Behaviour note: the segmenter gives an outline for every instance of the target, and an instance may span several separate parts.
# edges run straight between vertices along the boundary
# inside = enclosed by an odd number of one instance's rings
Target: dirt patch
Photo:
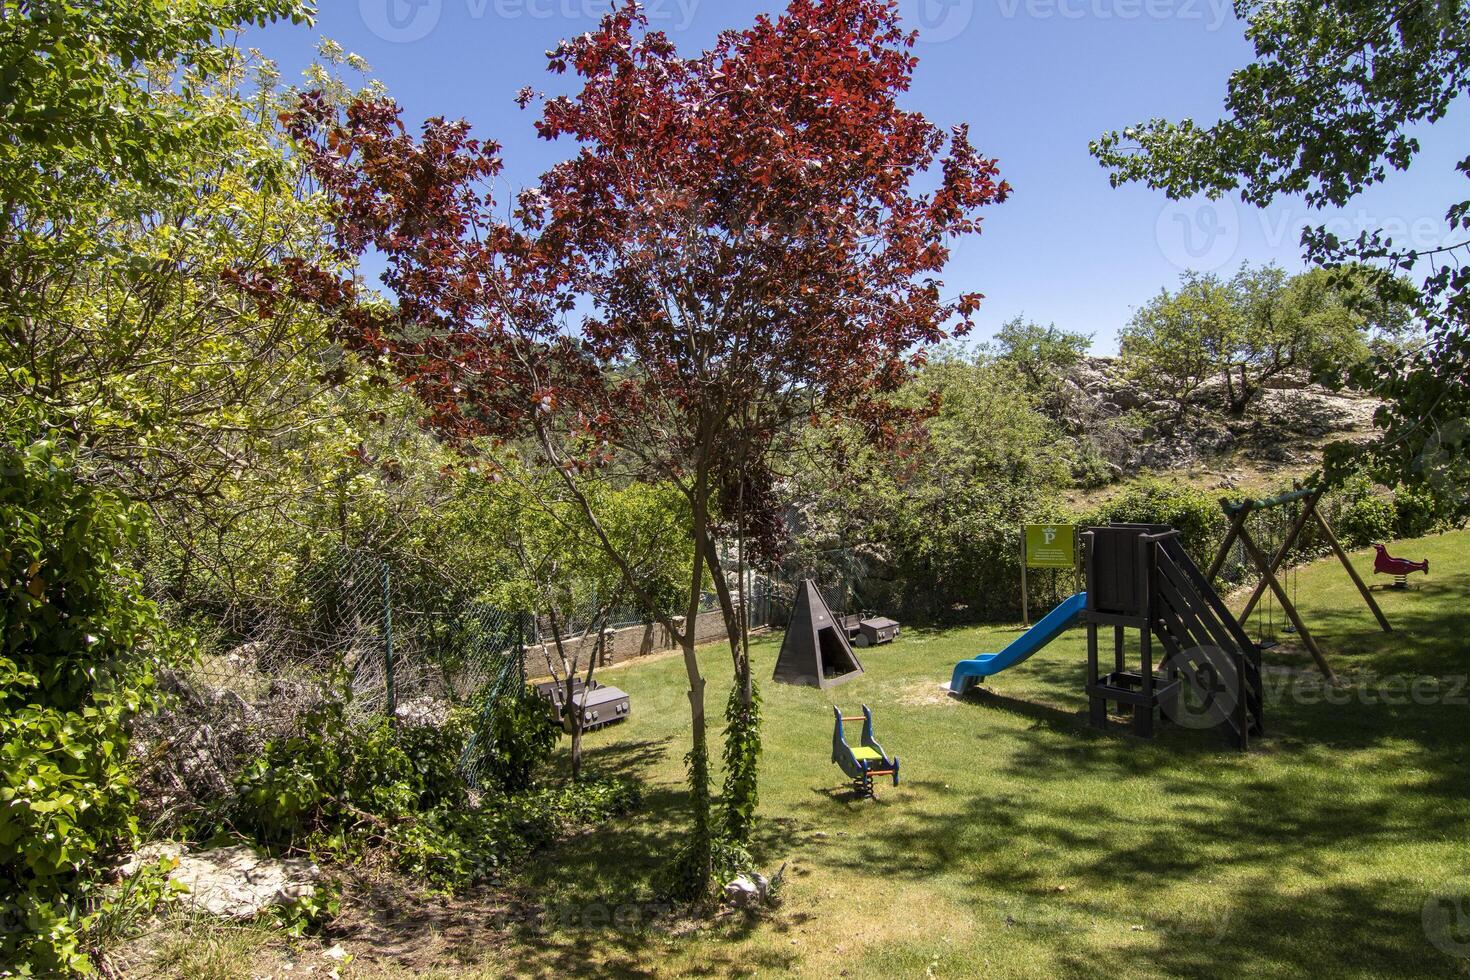
[[[948,705],[954,703],[954,699],[949,695],[947,687],[934,680],[923,680],[904,685],[896,699],[899,704],[907,706],[925,706]]]
[[[452,898],[422,891],[401,878],[386,877],[356,877],[345,882],[341,913],[326,930],[321,940],[328,945],[339,944],[351,954],[355,974],[382,972],[413,974],[465,966],[493,957],[495,950],[504,944],[515,921],[533,921],[539,910],[509,890],[486,885]]]

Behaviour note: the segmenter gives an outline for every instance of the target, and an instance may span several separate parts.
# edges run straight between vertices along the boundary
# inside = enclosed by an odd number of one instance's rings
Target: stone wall
[[[608,636],[600,666],[609,666],[654,653],[675,650],[677,646],[667,630],[659,624],[641,624],[606,631]],[[728,642],[722,615],[716,610],[699,615],[696,628],[696,643]],[[529,645],[525,656],[526,676],[531,679],[540,679],[549,676],[546,655],[540,645]],[[570,643],[568,653],[575,654],[584,671],[589,656],[596,642],[596,636],[590,634]],[[559,664],[554,648],[550,650],[553,663]]]

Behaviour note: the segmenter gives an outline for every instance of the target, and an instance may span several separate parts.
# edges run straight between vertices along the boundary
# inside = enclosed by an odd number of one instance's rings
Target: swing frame
[[[1208,580],[1214,580],[1226,561],[1232,546],[1239,540],[1260,576],[1238,619],[1245,622],[1269,588],[1326,680],[1336,684],[1335,673],[1278,577],[1277,572],[1309,523],[1314,520],[1384,632],[1392,632],[1392,627],[1356,569],[1318,506],[1327,488],[1312,484],[1268,499],[1221,500],[1222,511],[1231,519],[1231,526],[1207,574]],[[1298,501],[1304,502],[1301,510],[1279,547],[1269,558],[1252,537],[1247,524],[1252,514],[1288,505]]]

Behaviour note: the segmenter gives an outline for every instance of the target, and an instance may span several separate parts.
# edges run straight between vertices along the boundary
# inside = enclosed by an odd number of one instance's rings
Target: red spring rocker
[[[1392,575],[1395,580],[1393,584],[1395,588],[1407,588],[1407,574],[1414,572],[1423,572],[1427,577],[1429,570],[1428,558],[1417,562],[1391,556],[1383,544],[1374,544],[1376,555],[1374,565],[1374,573]]]

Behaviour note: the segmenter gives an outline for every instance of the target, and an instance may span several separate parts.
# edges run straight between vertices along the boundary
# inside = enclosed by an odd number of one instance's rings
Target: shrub
[[[562,731],[544,702],[530,687],[524,687],[516,697],[503,698],[492,705],[482,703],[477,712],[489,723],[480,725],[481,735],[471,741],[465,755],[465,764],[477,774],[487,789],[504,793],[516,793],[528,789],[534,784],[536,771],[555,745]]]
[[[1395,513],[1393,502],[1386,498],[1369,495],[1345,504],[1338,513],[1335,524],[1335,529],[1346,546],[1350,548],[1359,548],[1375,543],[1391,541],[1394,537]]]
[[[1131,486],[1122,493],[1081,518],[1083,525],[1098,525],[1110,522],[1125,523],[1166,524],[1181,531],[1184,545],[1197,562],[1208,562],[1223,538],[1229,523],[1217,499],[1207,492],[1193,487],[1172,485],[1153,480],[1145,480]]]
[[[444,723],[435,725],[399,725],[394,731],[395,746],[404,754],[417,777],[416,789],[420,805],[454,804],[465,799],[467,787],[463,757],[478,715],[473,711],[458,709],[450,712]]]
[[[67,450],[35,426],[11,425],[0,448],[0,588],[4,589],[5,627],[0,655],[0,898],[18,926],[0,932],[0,961],[44,976],[90,970],[89,951],[108,906],[101,870],[108,855],[130,842],[136,831],[128,753],[128,722],[148,700],[151,677],[150,648],[157,652],[166,638],[154,607],[140,596],[135,579],[116,556],[131,540],[138,517],[125,502],[80,480]]]
[[[395,842],[398,866],[406,873],[420,875],[433,886],[452,888],[480,880],[496,870],[509,866],[533,850],[559,838],[630,813],[642,803],[641,792],[637,784],[615,778],[611,780],[586,780],[567,787],[536,789],[510,796],[488,798],[477,809],[438,808],[407,827]]]
[[[1440,504],[1431,491],[1421,487],[1408,487],[1400,485],[1395,491],[1393,499],[1394,511],[1394,529],[1396,538],[1410,538],[1423,536],[1442,529],[1446,522],[1442,519]]]
[[[1391,540],[1395,534],[1396,516],[1394,502],[1383,493],[1368,475],[1359,472],[1344,480],[1327,499],[1326,507],[1328,518],[1344,547],[1357,548]]]
[[[724,837],[718,837],[711,840],[707,851],[710,863],[709,875],[704,875],[696,863],[700,857],[700,850],[686,845],[680,849],[670,861],[659,870],[653,883],[656,891],[661,895],[676,901],[695,902],[709,901],[715,897],[716,891],[737,877],[754,871],[756,866],[753,857],[745,846]]]
[[[531,789],[531,775],[554,743],[558,730],[542,703],[528,695],[497,701],[494,711],[455,711],[444,726],[395,727],[386,720],[348,726],[343,697],[328,698],[304,718],[297,734],[269,742],[260,757],[237,776],[238,799],[223,812],[221,824],[269,845],[309,851],[325,861],[350,862],[375,849],[388,854],[397,869],[432,886],[451,890],[474,882],[568,830],[600,822],[631,810],[640,801],[636,786],[621,782],[587,782],[565,789]],[[464,775],[472,729],[482,718],[500,735],[488,771],[501,773],[478,799]],[[511,776],[494,768],[502,757],[510,759]]]
[[[315,835],[329,835],[364,822],[392,822],[430,807],[426,788],[431,782],[438,790],[454,786],[453,753],[412,759],[387,719],[354,728],[347,723],[344,700],[334,697],[324,700],[301,717],[299,732],[267,743],[262,754],[235,778],[238,795],[228,808],[229,823],[260,842],[273,845],[296,845],[310,842]],[[457,790],[451,789],[445,804],[463,805],[465,794],[462,779]]]

